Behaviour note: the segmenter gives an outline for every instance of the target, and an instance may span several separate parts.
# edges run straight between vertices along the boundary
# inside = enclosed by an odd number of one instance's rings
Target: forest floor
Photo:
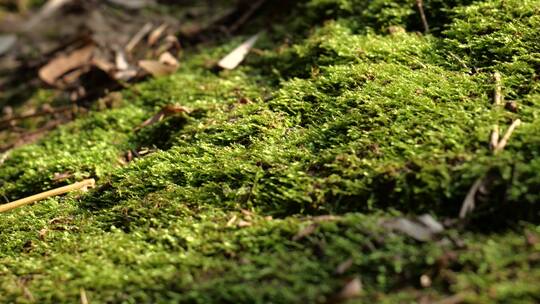
[[[70,77],[37,79],[38,70],[49,63],[28,49],[25,55],[37,57],[26,67],[17,67],[18,74],[0,72],[1,102],[5,117],[0,119],[0,199],[5,203],[90,178],[97,180],[95,189],[52,198],[0,214],[0,303],[339,303],[540,303],[540,152],[540,0],[425,0],[421,10],[412,0],[308,0],[302,1],[265,2],[251,13],[248,7],[241,22],[224,21],[230,31],[214,32],[194,26],[173,34],[183,46],[167,45],[180,65],[163,77],[135,76],[96,93],[85,86],[97,73],[91,69]],[[257,32],[260,37],[243,63],[233,70],[217,69],[214,64]],[[195,4],[175,8],[178,23],[215,14]],[[143,9],[141,15],[152,18],[165,8]],[[102,35],[92,43],[102,47],[110,39]],[[155,49],[144,49],[143,58],[155,56]],[[69,106],[69,113],[55,111]]]

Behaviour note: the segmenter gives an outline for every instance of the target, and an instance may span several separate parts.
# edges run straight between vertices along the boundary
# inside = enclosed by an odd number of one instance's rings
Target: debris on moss
[[[540,129],[537,119],[540,104],[538,29],[538,0],[425,1],[427,18],[432,21],[432,35],[420,35],[421,24],[412,1],[311,0],[298,4],[306,16],[289,23],[295,28],[315,23],[317,28],[303,36],[288,36],[280,24],[259,39],[265,49],[250,55],[242,66],[232,71],[210,71],[207,61],[219,59],[250,35],[233,39],[223,46],[194,49],[183,54],[186,60],[175,74],[147,81],[125,91],[121,107],[96,111],[56,130],[38,143],[14,149],[0,167],[0,197],[11,200],[86,178],[97,178],[97,189],[83,195],[69,195],[2,215],[0,241],[0,299],[6,302],[74,302],[83,288],[91,302],[325,302],[334,298],[350,279],[360,278],[363,289],[358,302],[375,301],[385,303],[444,300],[453,297],[467,303],[512,302],[535,302],[540,300],[540,269],[538,265],[540,245],[539,171]],[[427,213],[453,223],[470,186],[482,175],[488,181],[476,197],[477,206],[465,227],[448,224],[445,232],[432,242],[421,243],[399,233],[386,230],[380,223],[390,218]],[[507,125],[518,118],[523,121],[504,150],[494,155],[490,150],[490,132],[494,124]],[[519,103],[519,111],[492,110],[493,71],[502,73],[504,98]],[[192,110],[188,115],[167,117],[136,132],[138,126],[165,106],[177,104]],[[408,31],[387,31],[393,25]],[[126,153],[139,155],[126,161]]]

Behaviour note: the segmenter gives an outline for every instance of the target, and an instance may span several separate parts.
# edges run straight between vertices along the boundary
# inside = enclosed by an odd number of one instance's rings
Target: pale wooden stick
[[[496,106],[500,106],[502,103],[503,98],[502,95],[502,84],[501,75],[499,72],[495,72],[493,76],[495,81],[494,99],[494,103]]]
[[[47,191],[34,195],[18,200],[6,204],[0,205],[0,213],[8,211],[39,201],[43,200],[47,198],[67,193],[72,191],[81,189],[86,188],[91,188],[95,186],[95,179],[87,179],[70,185],[54,189]]]
[[[503,137],[499,142],[494,151],[494,154],[503,150],[507,144],[512,134],[515,130],[521,123],[521,121],[520,119],[516,119],[510,126],[506,132]]]
[[[426,33],[429,33],[430,30],[426,15],[425,14],[423,0],[416,0],[416,2],[420,15],[423,25],[425,34]]]

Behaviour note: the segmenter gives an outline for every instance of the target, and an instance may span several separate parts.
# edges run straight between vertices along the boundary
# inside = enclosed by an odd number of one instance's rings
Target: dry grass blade
[[[26,205],[46,199],[51,197],[56,196],[77,190],[92,188],[95,186],[95,179],[88,179],[83,181],[70,185],[62,187],[47,191],[18,200],[2,205],[0,205],[0,213],[9,211]]]
[[[337,295],[335,299],[335,302],[343,302],[357,297],[361,295],[363,290],[363,285],[359,277],[355,277],[355,278],[347,282],[343,288]]]

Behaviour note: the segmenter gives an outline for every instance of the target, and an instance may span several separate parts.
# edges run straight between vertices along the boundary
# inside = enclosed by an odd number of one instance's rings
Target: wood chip
[[[76,50],[66,55],[62,55],[57,57],[52,60],[46,65],[40,69],[38,73],[41,80],[42,80],[48,84],[54,86],[60,77],[71,71],[86,65],[90,64],[93,53],[95,49],[95,45],[89,45],[82,48]]]
[[[251,49],[252,49],[259,37],[259,34],[256,34],[243,43],[222,59],[219,61],[218,66],[224,69],[231,70],[235,69],[245,58]]]

